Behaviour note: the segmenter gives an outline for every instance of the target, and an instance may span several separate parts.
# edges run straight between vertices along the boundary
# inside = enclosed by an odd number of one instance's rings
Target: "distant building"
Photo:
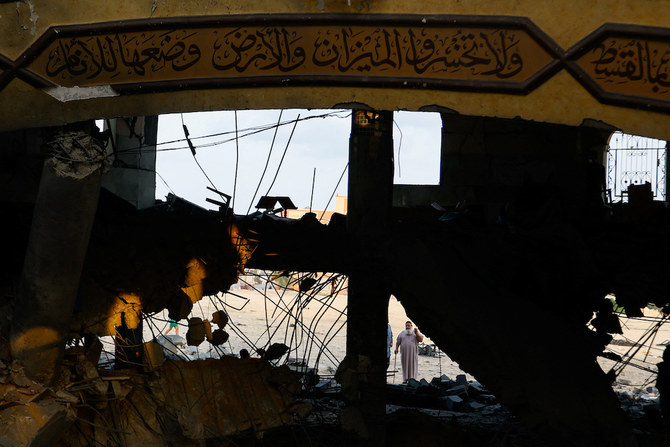
[[[311,212],[315,213],[317,218],[323,223],[328,223],[331,219],[333,213],[337,213],[347,215],[348,197],[337,195],[335,198],[335,211],[325,210],[327,211],[312,209]],[[286,210],[286,217],[294,219],[298,219],[305,214],[310,212],[309,208],[305,208],[301,209]]]

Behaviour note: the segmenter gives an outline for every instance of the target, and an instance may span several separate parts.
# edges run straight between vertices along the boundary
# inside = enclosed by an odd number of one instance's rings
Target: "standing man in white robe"
[[[418,343],[423,341],[423,335],[419,333],[417,327],[412,330],[413,326],[411,322],[407,320],[406,325],[406,329],[398,335],[396,342],[395,355],[400,349],[401,355],[401,360],[403,375],[403,383],[407,382],[410,378],[415,379],[418,373]]]
[[[387,370],[390,365],[390,357],[391,349],[393,345],[393,336],[392,332],[391,325],[387,323]]]

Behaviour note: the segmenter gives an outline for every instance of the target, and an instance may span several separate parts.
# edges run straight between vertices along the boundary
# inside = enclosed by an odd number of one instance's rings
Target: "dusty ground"
[[[238,354],[243,347],[253,354],[255,347],[266,347],[271,343],[284,343],[292,347],[289,357],[297,359],[307,359],[307,364],[313,367],[318,356],[318,372],[323,378],[332,375],[345,354],[346,335],[345,316],[341,313],[346,310],[347,294],[339,294],[330,303],[327,296],[316,295],[307,303],[298,301],[296,292],[286,292],[281,301],[275,292],[267,293],[277,306],[268,302],[267,309],[262,294],[248,290],[233,290],[231,294],[222,295],[219,300],[204,299],[193,307],[192,316],[211,320],[212,313],[221,309],[227,310],[231,323],[225,328],[231,337],[223,347],[226,354]],[[475,380],[472,376],[462,371],[457,364],[443,354],[435,357],[419,356],[419,376],[428,379],[445,374],[453,379],[459,374],[466,374],[468,380]],[[389,320],[395,337],[403,329],[408,318],[402,306],[395,298],[391,298],[389,306]],[[167,313],[153,318],[153,325],[147,325],[144,330],[145,339],[151,339],[155,335],[168,330]],[[216,349],[206,341],[198,347],[197,354],[194,347],[183,349],[184,354],[192,358],[216,355]],[[396,359],[392,349],[389,371],[389,383],[401,383],[400,358]],[[179,335],[186,336],[188,320],[181,320]],[[312,333],[317,340],[313,343],[309,342],[307,334]],[[429,345],[433,343],[425,333],[424,343]],[[278,310],[291,308],[291,315],[287,317],[285,312]],[[327,343],[327,351],[321,348],[321,342]],[[270,324],[269,332],[267,320]]]
[[[346,294],[331,296],[315,294],[311,296],[300,295],[295,292],[266,291],[267,299],[260,293],[249,290],[233,290],[217,298],[203,300],[195,304],[191,315],[211,320],[213,311],[226,310],[231,322],[224,329],[231,335],[224,347],[213,347],[206,341],[197,347],[183,347],[178,355],[183,358],[219,357],[222,353],[235,355],[243,348],[249,350],[253,356],[256,348],[263,348],[272,343],[285,343],[291,347],[289,358],[303,359],[309,367],[317,366],[320,377],[330,377],[345,354],[345,327]],[[614,367],[618,372],[617,382],[613,385],[620,397],[623,407],[636,422],[637,435],[645,445],[661,445],[658,421],[652,424],[646,414],[645,405],[655,405],[657,395],[654,388],[656,365],[661,359],[665,342],[670,342],[670,325],[660,325],[657,332],[652,330],[659,322],[660,316],[647,310],[647,315],[639,319],[620,318],[624,334],[615,336],[607,350],[631,359],[627,366],[600,357],[599,362],[605,373]],[[487,444],[463,442],[462,446],[472,445],[511,446],[545,446],[532,436],[512,415],[499,405],[493,405],[478,413],[463,413],[440,410],[424,410],[423,414],[429,414],[459,430],[465,429],[474,436],[487,438]],[[477,380],[460,369],[458,365],[443,354],[439,356],[419,356],[419,376],[428,380],[445,374],[452,379],[464,373],[468,380]],[[407,317],[403,308],[395,298],[391,298],[389,306],[389,319],[395,336],[404,326]],[[144,328],[146,341],[168,330],[167,314],[160,314],[147,321]],[[327,399],[320,402],[319,422],[336,427],[338,404]],[[399,384],[401,380],[399,359],[396,363],[392,352],[388,378],[389,383]],[[185,336],[188,322],[183,319],[180,323],[180,336]],[[316,439],[323,430],[321,425],[311,436],[309,446]],[[388,405],[389,412],[404,411],[402,407]],[[432,344],[426,333],[425,344]]]
[[[253,353],[254,347],[265,347],[271,343],[284,343],[292,347],[289,358],[306,359],[309,366],[314,366],[318,357],[318,371],[321,376],[333,375],[339,361],[344,358],[346,334],[345,318],[342,312],[346,310],[346,292],[334,297],[317,294],[311,297],[298,297],[297,292],[289,291],[280,296],[280,292],[267,291],[269,300],[264,300],[262,294],[251,290],[234,290],[216,299],[204,299],[193,307],[192,316],[210,319],[213,312],[219,309],[225,310],[230,316],[230,324],[226,329],[230,334],[230,338],[224,346],[225,352],[237,354],[243,347]],[[620,317],[624,333],[615,335],[607,350],[631,359],[627,366],[599,357],[598,362],[606,373],[614,367],[619,372],[617,381],[620,388],[633,392],[655,385],[656,364],[662,360],[663,344],[670,343],[670,324],[660,325],[658,332],[652,329],[659,324],[660,315],[647,309],[643,318],[635,319]],[[445,374],[453,379],[459,374],[465,374],[469,381],[477,379],[460,369],[458,364],[444,354],[435,357],[419,356],[419,376],[428,380]],[[392,296],[389,305],[389,319],[395,338],[408,318],[401,304]],[[167,330],[166,315],[158,315],[154,320],[155,327],[145,326],[145,339],[151,339],[153,335]],[[392,383],[401,383],[400,360],[396,360],[392,350],[388,381]],[[185,350],[192,357],[216,355],[216,351],[205,341],[198,347]],[[188,322],[184,319],[180,323],[180,335],[185,336]],[[425,336],[424,343],[429,345],[433,343],[428,335],[418,326]],[[310,344],[307,334],[314,334],[315,341]],[[321,349],[321,343],[326,344],[327,349]]]
[[[662,361],[663,350],[666,344],[670,344],[670,324],[661,324],[660,314],[648,309],[644,309],[645,316],[635,319],[620,317],[620,321],[624,334],[615,334],[612,342],[607,349],[618,354],[625,358],[632,358],[629,364],[620,370],[622,365],[607,359],[599,358],[599,363],[606,372],[614,367],[620,371],[617,381],[620,386],[628,387],[632,390],[642,389],[655,385],[656,365]],[[659,330],[654,330],[657,326]]]

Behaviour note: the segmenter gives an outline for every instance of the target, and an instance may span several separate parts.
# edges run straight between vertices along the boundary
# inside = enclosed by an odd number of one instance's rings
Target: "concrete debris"
[[[434,357],[438,357],[442,355],[443,355],[435,344],[432,344],[428,345],[423,343],[419,343],[418,350],[418,354],[420,355]]]
[[[82,179],[90,175],[99,170],[104,172],[110,168],[113,160],[108,155],[104,146],[100,140],[86,131],[80,130],[74,130],[70,132],[62,132],[55,134],[51,140],[46,143],[51,151],[49,162],[56,173],[62,177],[67,177],[75,179]]]
[[[224,327],[228,322],[228,315],[223,311],[218,311],[213,313],[212,318],[212,322],[216,324],[219,328],[223,329]]]
[[[203,281],[207,276],[207,271],[206,264],[201,259],[193,258],[187,263],[184,279],[184,287],[182,287],[182,291],[188,295],[192,303],[199,301],[203,296]]]
[[[409,379],[406,384],[407,387],[410,388],[417,389],[422,386],[421,382],[418,381],[414,379]]]
[[[165,359],[164,348],[157,341],[151,341],[144,344],[144,353],[143,358],[145,371],[153,371],[157,369],[164,363]]]
[[[75,101],[87,99],[120,96],[110,85],[100,85],[102,86],[81,87],[77,86],[69,87],[57,86],[43,89],[44,92],[61,102]]]
[[[305,419],[314,409],[313,405],[309,402],[296,402],[289,407],[288,410],[291,414],[293,414],[299,419]]]
[[[457,384],[464,386],[466,389],[467,390],[469,383],[467,380],[466,376],[464,374],[460,374],[458,375],[457,375],[455,380]]]
[[[161,335],[156,338],[156,342],[162,346],[166,354],[174,356],[178,358],[181,353],[182,349],[186,348],[187,343],[185,338],[175,334],[170,334],[166,335]]]
[[[465,375],[459,375],[456,380],[451,380],[446,376],[432,378],[430,383],[424,380],[418,381],[411,379],[404,385],[387,385],[387,395],[388,403],[398,405],[466,412],[471,411],[480,411],[497,403],[495,398],[478,382],[467,382]],[[473,390],[470,394],[468,389]]]
[[[268,348],[265,353],[263,357],[265,360],[272,361],[280,359],[289,349],[289,347],[282,343],[272,343]]]
[[[467,430],[453,423],[448,423],[421,411],[410,409],[399,409],[388,416],[386,435],[386,443],[388,447],[421,446],[479,446],[490,447],[501,445],[491,442],[475,430]]]
[[[198,317],[193,317],[188,320],[189,326],[186,338],[187,342],[189,346],[198,346],[205,340],[206,336],[206,331],[205,326],[202,319]]]
[[[42,446],[53,445],[73,423],[75,419],[75,412],[67,406],[62,405],[52,399],[44,399],[37,402],[23,403],[0,411],[0,445],[5,447]]]
[[[205,332],[205,336],[208,341],[210,341],[213,339],[212,335],[212,331],[211,324],[209,320],[205,319],[204,321],[203,319],[203,324]]]
[[[352,433],[359,437],[364,438],[368,438],[368,431],[364,421],[363,415],[359,409],[353,406],[348,406],[341,410],[339,419],[343,430],[348,433]]]
[[[461,396],[467,398],[468,394],[466,385],[456,385],[446,390],[445,393],[449,396]]]
[[[467,404],[469,409],[472,411],[479,411],[486,407],[486,405],[475,401],[469,401]]]
[[[181,362],[169,361],[164,364],[157,378],[149,381],[147,385],[154,396],[161,396],[159,404],[164,413],[175,417],[184,436],[189,439],[205,439],[209,437],[230,435],[248,430],[260,432],[270,428],[292,423],[293,421],[287,410],[295,401],[292,394],[300,389],[298,377],[286,368],[272,369],[268,363],[258,359],[239,359],[231,357],[225,357],[218,360],[210,359],[201,361]],[[150,410],[144,417],[152,417]]]
[[[107,395],[108,386],[101,378],[96,367],[92,363],[87,360],[83,360],[76,365],[76,371],[80,377],[82,383],[78,385],[78,389],[82,389],[84,387],[93,393],[102,396]]]
[[[8,368],[3,362],[2,374],[11,379],[0,384],[0,445],[8,447],[53,445],[71,425],[75,419],[75,414],[69,405],[79,401],[68,392],[53,393],[50,389],[27,378],[23,370],[18,364],[14,363]]]
[[[59,383],[60,388],[48,388],[27,378],[18,364],[0,369],[0,376],[7,378],[0,386],[0,445],[4,447],[66,445],[120,445],[135,447],[171,445],[196,446],[208,439],[253,432],[260,435],[266,430],[292,424],[308,416],[313,408],[311,403],[298,401],[294,398],[301,389],[300,376],[286,367],[274,368],[264,359],[239,359],[231,357],[201,361],[162,361],[163,347],[157,342],[145,343],[145,370],[152,372],[148,375],[97,369],[87,358],[81,346],[68,350],[64,364],[69,365],[70,373],[62,375],[70,380]]]
[[[223,345],[228,340],[229,336],[229,334],[222,329],[217,329],[212,332],[212,336],[211,340],[209,340],[212,345],[217,346]]]
[[[448,395],[443,398],[444,404],[446,409],[450,411],[460,411],[465,407],[463,406],[464,400],[456,395]]]
[[[55,396],[57,401],[62,403],[73,404],[79,403],[80,401],[79,397],[71,393],[64,390],[59,390],[55,392]]]

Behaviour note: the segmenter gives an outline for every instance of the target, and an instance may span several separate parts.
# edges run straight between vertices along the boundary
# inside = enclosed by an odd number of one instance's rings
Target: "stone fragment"
[[[12,382],[13,383],[19,387],[26,388],[31,386],[34,382],[23,374],[21,373],[22,374],[11,373],[10,377]]]
[[[452,395],[454,396],[445,396],[443,399],[444,404],[446,409],[450,411],[459,411],[462,409],[464,400],[458,396]]]
[[[216,329],[212,334],[212,338],[210,341],[211,345],[219,346],[223,344],[227,341],[229,337],[228,333],[221,329]]]
[[[463,374],[459,374],[458,376],[457,374],[455,381],[458,385],[462,385],[466,387],[466,390],[469,385],[469,384],[465,375]]]
[[[151,342],[144,343],[144,354],[143,358],[145,371],[153,371],[160,367],[165,361],[165,356],[163,348],[159,343],[154,341],[149,341]]]
[[[482,394],[477,396],[478,400],[486,404],[495,404],[497,400],[495,396],[490,394]]]
[[[227,314],[223,311],[218,311],[212,314],[212,322],[216,324],[218,327],[222,329],[228,322],[228,318]]]
[[[659,393],[657,388],[653,386],[649,386],[645,388],[645,391],[649,394],[655,394],[657,395]]]
[[[102,395],[106,395],[108,387],[106,383],[104,383],[100,377],[96,368],[92,363],[87,360],[85,360],[76,364],[76,370],[80,377],[90,385],[91,391],[97,394]]]
[[[477,381],[473,381],[468,384],[468,393],[471,394],[477,395],[486,393],[486,391],[485,387],[478,382]]]
[[[486,407],[486,405],[473,400],[469,400],[467,403],[468,408],[473,411],[478,411]]]
[[[279,360],[289,349],[285,344],[281,343],[272,343],[268,348],[265,354],[264,358],[269,361]]]
[[[205,319],[203,322],[205,332],[205,336],[207,340],[211,342],[212,338],[212,331],[211,324],[209,320]]]
[[[193,317],[188,320],[188,331],[186,337],[188,345],[198,347],[205,339],[205,327],[202,319],[198,317]]]
[[[102,343],[98,337],[95,337],[91,344],[87,347],[86,352],[86,357],[90,362],[94,364],[98,364],[103,348]]]
[[[458,396],[462,397],[467,398],[468,394],[467,388],[465,386],[461,385],[457,385],[452,387],[446,391],[446,395],[451,396]]]
[[[410,388],[419,388],[421,385],[422,384],[418,381],[414,379],[409,379],[407,382],[407,386]]]
[[[39,401],[14,406],[0,410],[0,445],[9,447],[28,446],[54,446],[75,419],[75,414],[73,410],[56,402],[52,399],[44,399]]]
[[[55,392],[56,401],[70,404],[74,404],[79,403],[79,398],[73,394],[64,390],[59,390]]]
[[[355,407],[350,406],[343,409],[340,414],[340,422],[342,429],[346,432],[355,433],[357,437],[364,439],[368,437],[368,433],[367,428],[364,422],[362,413]]]
[[[304,419],[311,413],[313,409],[313,405],[308,402],[296,402],[288,408],[288,411],[296,415],[300,419]]]

